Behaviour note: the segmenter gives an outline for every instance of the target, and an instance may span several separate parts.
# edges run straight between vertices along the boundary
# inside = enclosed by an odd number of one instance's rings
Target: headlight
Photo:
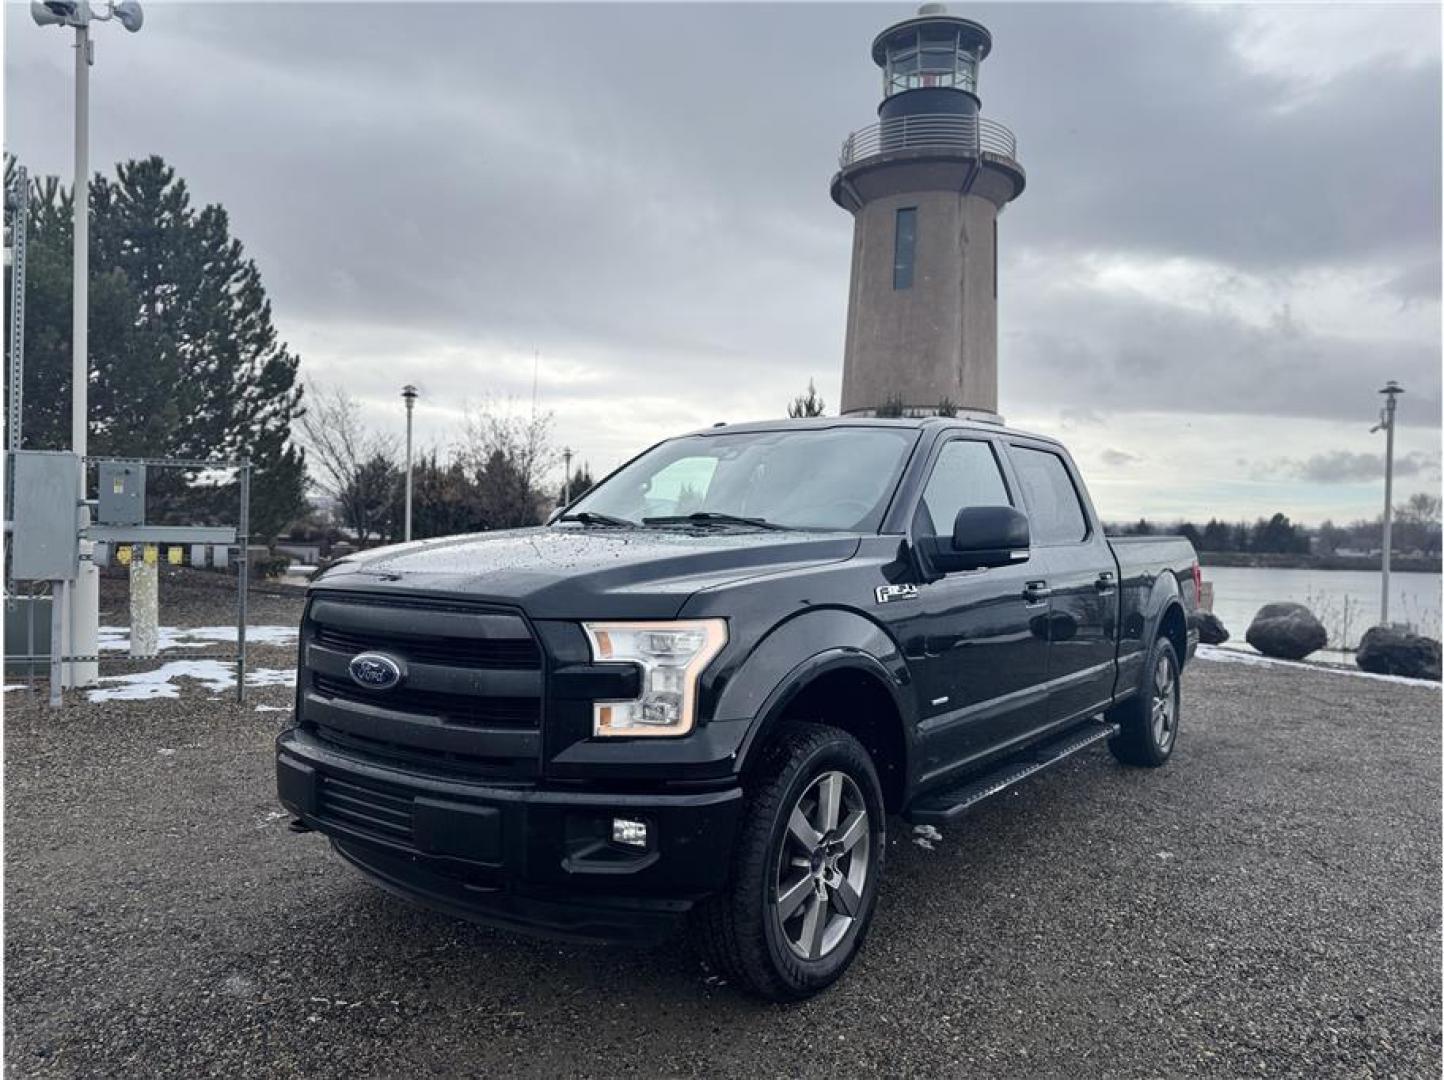
[[[642,667],[642,690],[635,700],[598,702],[594,706],[593,733],[598,736],[676,736],[688,733],[694,725],[697,677],[727,643],[726,621],[721,619],[667,622],[599,622],[583,624],[595,662],[633,662]]]

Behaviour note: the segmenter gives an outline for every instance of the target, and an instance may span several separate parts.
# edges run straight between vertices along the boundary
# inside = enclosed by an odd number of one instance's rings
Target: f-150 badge
[[[910,584],[886,585],[876,587],[875,592],[877,602],[884,604],[894,601],[916,599],[918,595],[918,589],[916,585]]]

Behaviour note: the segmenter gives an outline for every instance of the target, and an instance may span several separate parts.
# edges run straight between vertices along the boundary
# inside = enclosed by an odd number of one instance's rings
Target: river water
[[[1230,633],[1229,646],[1244,646],[1244,635],[1256,611],[1266,603],[1291,600],[1308,606],[1330,632],[1330,649],[1315,654],[1311,659],[1352,661],[1352,657],[1335,653],[1335,649],[1356,647],[1364,632],[1379,621],[1381,597],[1381,574],[1377,571],[1342,571],[1204,566],[1203,576],[1214,588],[1214,610]],[[1418,631],[1437,639],[1441,633],[1441,575],[1437,573],[1393,573],[1390,577],[1390,622],[1409,624]]]

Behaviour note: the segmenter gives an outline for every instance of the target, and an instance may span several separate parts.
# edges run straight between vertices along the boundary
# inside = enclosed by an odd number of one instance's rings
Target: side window
[[[1041,545],[1052,545],[1081,542],[1086,538],[1088,530],[1087,519],[1077,492],[1061,457],[1055,453],[1013,445],[1009,451],[1019,480],[1030,521],[1030,529],[1034,542]]]
[[[955,439],[946,443],[940,451],[914,520],[916,535],[950,535],[958,512],[965,507],[1013,505],[991,445],[983,441]]]

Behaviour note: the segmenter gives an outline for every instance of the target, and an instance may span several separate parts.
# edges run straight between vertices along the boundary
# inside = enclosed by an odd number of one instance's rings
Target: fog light
[[[646,848],[648,841],[648,829],[645,822],[622,818],[613,818],[612,823],[612,840],[617,843],[635,847]]]

